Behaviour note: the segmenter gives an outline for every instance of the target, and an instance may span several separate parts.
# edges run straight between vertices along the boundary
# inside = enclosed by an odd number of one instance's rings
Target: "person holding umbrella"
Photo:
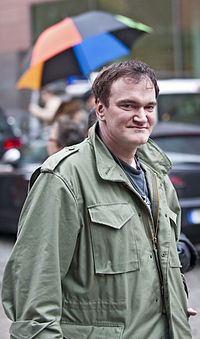
[[[55,93],[55,87],[53,84],[49,84],[44,87],[41,91],[41,96],[40,94],[41,100],[42,105],[43,103],[43,107],[35,103],[30,103],[29,106],[29,112],[33,115],[37,117],[41,122],[43,127],[45,127],[52,124],[54,117],[55,114],[62,101],[60,97]]]
[[[139,338],[158,339],[163,338],[188,339],[192,338],[187,316],[197,314],[194,310],[188,309],[186,286],[180,271],[180,264],[176,247],[180,232],[180,208],[175,190],[167,174],[171,166],[169,159],[155,143],[149,139],[156,117],[156,99],[159,91],[154,71],[141,61],[130,60],[108,66],[99,73],[93,84],[98,121],[90,130],[89,137],[82,143],[62,150],[51,157],[33,174],[30,183],[30,191],[20,218],[18,236],[15,246],[6,267],[3,280],[2,297],[4,308],[12,323],[10,331],[12,339],[17,338],[57,339],[66,338],[96,338],[134,339]]]

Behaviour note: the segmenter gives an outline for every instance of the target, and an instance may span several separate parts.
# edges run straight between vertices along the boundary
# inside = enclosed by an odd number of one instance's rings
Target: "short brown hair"
[[[59,116],[54,125],[57,130],[57,146],[60,147],[71,146],[75,144],[77,144],[81,142],[85,139],[86,135],[85,131],[76,121],[69,119],[66,115],[63,115]]]
[[[81,110],[81,107],[78,101],[73,99],[70,101],[62,102],[55,113],[53,120],[53,122],[57,120],[59,116],[65,115],[72,119],[77,112]]]
[[[114,63],[109,66],[103,68],[97,76],[93,84],[92,88],[95,98],[96,104],[98,99],[107,107],[109,106],[110,89],[113,83],[120,78],[130,78],[135,79],[136,83],[140,81],[142,77],[148,77],[152,82],[154,86],[155,90],[156,98],[159,93],[159,89],[156,78],[154,70],[152,69],[146,64],[141,61],[137,60],[128,60],[123,62],[118,63]]]

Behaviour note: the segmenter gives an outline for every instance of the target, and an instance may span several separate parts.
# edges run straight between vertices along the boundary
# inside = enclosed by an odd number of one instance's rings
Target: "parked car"
[[[193,243],[200,243],[200,126],[177,123],[165,122],[158,122],[154,128],[151,137],[166,153],[172,162],[173,167],[169,174],[172,182],[176,190],[182,211],[182,230]]]
[[[157,108],[157,117],[158,121],[181,122],[181,123],[196,124],[200,125],[200,79],[164,79],[158,81],[160,92],[158,99]]]
[[[0,166],[0,192],[1,190],[0,199],[0,232],[7,233],[11,233],[16,234],[18,221],[21,210],[27,195],[28,187],[28,183],[31,175],[38,166],[45,160],[47,156],[46,145],[46,140],[40,139],[34,139],[30,144],[26,146],[20,151],[14,148],[6,151],[1,159]]]
[[[9,124],[8,119],[5,114],[5,113],[1,107],[0,108],[0,157],[8,150],[12,148],[15,148],[20,149],[22,146],[22,144],[20,136],[16,134],[11,125]]]
[[[200,126],[194,126],[190,125],[165,122],[158,122],[152,133],[151,137],[167,154],[171,160],[173,165],[172,169],[169,174],[178,196],[182,210],[182,230],[193,243],[200,243]],[[47,156],[46,149],[46,140],[40,139],[35,139],[19,153],[16,149],[9,150],[4,155],[3,160],[0,164],[0,188],[1,192],[0,199],[0,232],[7,232],[16,233],[19,215],[27,194],[28,182],[33,171],[44,161]]]

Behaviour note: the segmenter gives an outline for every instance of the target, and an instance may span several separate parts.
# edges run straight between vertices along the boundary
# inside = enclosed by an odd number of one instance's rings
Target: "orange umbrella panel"
[[[81,42],[82,40],[80,35],[71,18],[66,18],[60,22],[50,27],[43,31],[37,40],[34,47],[31,61],[30,66],[32,67],[38,64],[47,60]]]

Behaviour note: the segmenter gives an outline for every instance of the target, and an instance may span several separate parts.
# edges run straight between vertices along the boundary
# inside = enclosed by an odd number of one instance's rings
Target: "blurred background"
[[[15,84],[21,71],[23,57],[34,43],[39,35],[44,29],[66,17],[76,15],[91,10],[102,10],[127,16],[132,18],[136,21],[142,22],[153,28],[152,33],[142,36],[134,45],[131,52],[132,57],[141,59],[151,65],[156,71],[159,78],[171,78],[178,77],[185,78],[189,77],[196,78],[200,77],[200,22],[199,18],[200,8],[200,0],[171,0],[167,1],[163,0],[151,0],[151,2],[143,0],[117,0],[113,1],[99,0],[59,0],[55,1],[45,0],[1,0],[0,11],[0,68],[1,72],[0,93],[0,98],[1,106],[6,110],[8,114],[23,114],[26,109],[29,102],[30,91],[25,90],[15,91]]]
[[[199,252],[200,244],[200,0],[108,0],[1,0],[0,7],[0,174],[0,285],[4,267],[15,240],[17,229],[17,221],[27,193],[28,182],[31,174],[51,152],[55,152],[60,147],[81,141],[87,134],[87,124],[89,112],[95,102],[88,103],[91,96],[90,87],[99,69],[95,68],[85,76],[66,77],[63,72],[51,88],[60,100],[56,112],[58,120],[55,125],[55,117],[49,122],[43,121],[38,112],[34,112],[34,104],[45,107],[45,101],[42,102],[42,88],[37,89],[23,88],[17,89],[16,86],[33,51],[33,47],[41,33],[47,28],[58,23],[67,17],[73,17],[88,11],[103,11],[115,15],[127,17],[140,25],[135,25],[140,29],[145,30],[144,34],[139,35],[132,45],[128,55],[110,59],[110,62],[125,60],[129,58],[140,59],[150,65],[155,71],[159,80],[160,94],[157,107],[157,124],[151,136],[168,155],[173,165],[170,175],[171,180],[177,192],[182,210],[182,231],[188,236]],[[200,271],[199,261],[193,270],[185,274],[190,290],[190,304],[200,313],[200,291],[199,287]],[[9,323],[4,314],[0,303],[0,338],[5,339],[9,338],[8,333]],[[58,139],[59,124],[64,125],[60,115],[67,112],[67,118],[64,143],[59,146]],[[200,339],[200,316],[191,319],[193,338]]]
[[[59,50],[49,52],[57,55],[44,63],[38,61],[41,68],[38,73],[37,66],[30,68],[30,61],[36,54],[36,45],[43,44],[42,35],[45,30],[48,36],[51,27],[55,27],[68,17],[73,18],[73,23],[81,31],[83,43],[89,35],[95,35],[93,17],[95,17],[95,26],[103,26],[103,22],[98,21],[98,11],[103,11],[110,16],[108,22],[118,19],[129,25],[122,37],[129,42],[128,54],[119,53],[108,58],[109,62],[125,60],[129,58],[137,58],[149,64],[156,72],[159,82],[160,92],[157,108],[157,125],[153,132],[152,137],[172,160],[173,166],[170,177],[177,191],[183,213],[182,226],[187,236],[198,245],[200,241],[200,54],[200,0],[153,0],[149,2],[142,0],[117,0],[113,1],[97,0],[17,0],[1,0],[0,11],[0,68],[1,72],[0,91],[0,188],[3,193],[0,199],[0,230],[16,232],[16,224],[27,190],[28,181],[32,172],[48,155],[48,141],[55,142],[55,132],[52,137],[50,128],[60,114],[66,113],[70,120],[76,120],[87,136],[87,127],[88,113],[94,104],[90,91],[92,82],[98,71],[98,62],[84,73],[77,64],[84,61],[81,53],[67,47],[68,62],[64,63],[48,90],[50,94],[43,91],[42,81],[36,86],[39,75],[48,78],[51,72],[57,72],[57,65],[63,60],[55,57],[65,55],[65,51],[59,54]],[[24,72],[32,86],[18,86]],[[92,54],[96,48],[91,38],[90,62],[98,57]],[[97,11],[86,17],[84,24],[80,27],[80,15]],[[57,38],[48,44],[53,49],[60,37],[60,30]],[[34,80],[24,71],[34,69]],[[72,35],[73,27],[69,27],[68,37]],[[130,26],[133,33],[130,41]],[[107,64],[104,59],[99,65]],[[100,49],[106,44],[102,43]],[[51,104],[47,104],[50,98]],[[47,49],[46,44],[43,50]]]

